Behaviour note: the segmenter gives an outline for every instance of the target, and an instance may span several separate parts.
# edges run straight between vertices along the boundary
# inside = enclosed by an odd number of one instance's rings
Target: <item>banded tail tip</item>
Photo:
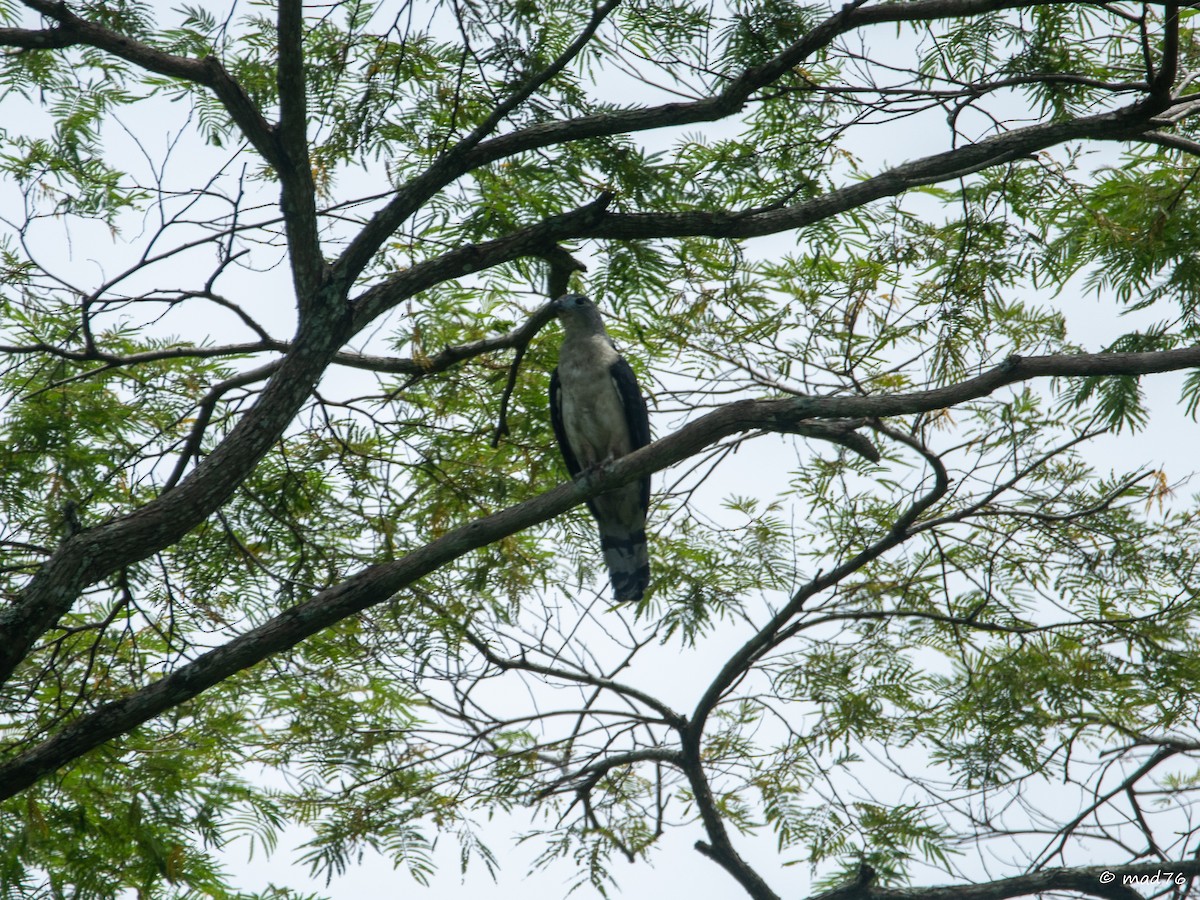
[[[650,579],[650,574],[648,565],[630,573],[618,573],[610,571],[610,576],[612,583],[614,600],[619,603],[636,603],[642,600]]]
[[[614,598],[619,603],[640,602],[649,584],[650,574],[648,549],[644,530],[638,528],[615,534],[611,531],[601,533],[601,546],[612,585]]]

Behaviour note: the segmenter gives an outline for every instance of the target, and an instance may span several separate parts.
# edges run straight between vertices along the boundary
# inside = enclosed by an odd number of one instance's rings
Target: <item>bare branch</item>
[[[934,471],[934,482],[927,492],[915,499],[906,511],[899,516],[885,535],[827,573],[819,574],[800,590],[727,660],[705,691],[692,713],[690,728],[697,741],[709,716],[727,690],[741,678],[755,661],[790,635],[786,626],[810,598],[831,587],[911,537],[910,528],[924,512],[946,494],[950,485],[949,477],[940,460],[912,438],[881,423],[875,424],[877,430],[921,453]]]

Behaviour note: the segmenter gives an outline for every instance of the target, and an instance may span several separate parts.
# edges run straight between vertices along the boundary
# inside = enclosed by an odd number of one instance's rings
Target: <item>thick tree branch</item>
[[[1164,890],[1170,887],[1176,877],[1190,879],[1200,875],[1200,860],[1179,860],[1149,864],[1069,867],[1044,870],[1014,877],[971,884],[891,889],[876,887],[873,883],[849,885],[815,896],[810,900],[998,900],[1039,895],[1049,892],[1069,891],[1106,900],[1144,900],[1143,895],[1124,883],[1123,876],[1159,878],[1155,883]]]
[[[554,250],[557,241],[580,237],[657,238],[693,235],[744,238],[802,227],[884,197],[1016,159],[1058,143],[1081,138],[1149,140],[1192,151],[1193,144],[1169,136],[1144,132],[1154,118],[1154,107],[1139,103],[1111,112],[1067,122],[1032,126],[996,136],[972,145],[907,163],[855,184],[789,207],[739,212],[710,212],[613,214],[605,211],[612,197],[604,194],[592,204],[481,244],[464,246],[404,271],[367,290],[353,301],[355,333],[392,307],[443,280],[464,276],[526,255],[544,256]],[[495,350],[518,346],[545,323],[531,321],[507,335],[445,349],[428,361],[375,357],[339,352],[334,361],[354,367],[404,374],[439,371],[463,359]],[[229,354],[274,349],[285,353],[293,345],[285,341],[230,346]],[[121,359],[126,363],[193,354],[187,348],[171,348]],[[40,349],[77,359],[117,359],[88,352],[62,351],[39,344],[21,350]],[[225,349],[196,348],[194,355],[225,355]]]
[[[338,276],[348,282],[354,279],[401,224],[437,192],[460,176],[481,164],[465,162],[471,151],[511,113],[563,70],[586,46],[604,20],[622,0],[606,0],[595,8],[586,27],[558,58],[544,69],[531,75],[512,95],[497,105],[486,119],[436,161],[422,174],[400,189],[389,203],[376,213],[350,244],[335,265]]]
[[[465,161],[473,168],[510,156],[571,140],[610,136],[719,120],[739,111],[756,91],[768,86],[782,75],[850,31],[871,25],[968,17],[994,11],[1052,5],[1061,1],[1016,0],[1010,3],[991,0],[916,0],[901,4],[890,3],[872,6],[850,3],[771,60],[745,72],[713,96],[690,102],[664,104],[535,125],[485,142]]]
[[[18,597],[0,611],[0,682],[8,679],[36,641],[75,601],[81,589],[110,573],[172,544],[221,506],[230,496],[287,427],[340,346],[349,338],[344,319],[311,320],[251,410],[236,424],[228,436],[174,489],[127,515],[74,535],[45,563]]]
[[[273,130],[244,90],[228,73],[218,59],[210,56],[202,60],[168,54],[71,13],[65,3],[48,0],[23,0],[25,5],[58,24],[49,30],[0,29],[0,45],[36,49],[58,49],[78,45],[93,46],[154,73],[192,82],[210,88],[226,108],[244,135],[269,164],[279,170],[284,160]]]
[[[1137,140],[1163,108],[1157,102],[1141,101],[1117,110],[1069,121],[1040,124],[1017,129],[958,148],[897,166],[871,178],[792,206],[733,212],[692,211],[677,213],[648,213],[606,214],[588,237],[632,239],[694,236],[750,238],[802,227],[885,197],[898,195],[907,190],[973,174],[990,167],[1012,162],[1053,146],[1077,139],[1110,140]]]
[[[1069,121],[1034,125],[1008,132],[963,147],[902,164],[873,177],[791,206],[741,211],[691,211],[675,213],[608,213],[611,198],[606,194],[590,205],[524,228],[498,239],[456,249],[403,271],[364,292],[354,300],[354,330],[360,330],[383,313],[417,293],[445,280],[460,277],[527,255],[539,255],[554,242],[577,238],[642,239],[699,236],[730,238],[749,238],[800,228],[912,188],[956,178],[1029,156],[1037,151],[1076,139],[1121,140],[1140,139],[1160,111],[1160,103],[1144,100],[1113,111]]]
[[[779,895],[774,892],[765,881],[736,851],[729,836],[724,819],[713,796],[705,769],[699,740],[685,734],[683,745],[681,766],[688,780],[702,822],[710,842],[697,841],[694,846],[697,851],[717,863],[731,875],[753,900],[780,900]]]
[[[1013,357],[992,370],[957,384],[925,391],[870,397],[812,397],[741,401],[724,406],[664,438],[578,480],[560,486],[520,504],[455,529],[399,560],[372,566],[202,656],[151,685],[82,716],[37,747],[0,768],[0,798],[13,795],[74,758],[192,698],[239,671],[287,649],[340,620],[384,601],[414,582],[471,551],[556,516],[592,496],[681,461],[721,439],[743,431],[793,431],[810,419],[880,418],[926,412],[985,397],[1007,385],[1036,378],[1108,375],[1140,375],[1200,367],[1199,346],[1173,351]],[[228,440],[203,462],[194,475],[158,502],[118,522],[71,537],[36,578],[23,604],[6,611],[8,632],[0,650],[4,660],[14,667],[26,653],[30,633],[39,634],[70,604],[82,584],[116,568],[112,558],[141,558],[147,547],[175,541],[180,535],[182,510],[172,507],[174,519],[164,514],[165,505],[181,495],[200,502],[184,489],[197,482],[197,475],[228,464]],[[291,384],[280,372],[256,407],[282,392],[281,384]],[[147,533],[148,528],[166,528],[166,537]],[[53,614],[46,614],[38,604],[56,604]],[[248,416],[234,430],[247,427]],[[27,624],[35,616],[41,627]],[[57,593],[65,583],[69,593]]]
[[[333,363],[407,375],[414,381],[484,353],[515,349],[508,382],[501,396],[497,438],[504,432],[505,410],[518,378],[522,354],[552,313],[548,306],[539,307],[507,334],[447,347],[427,359],[371,356],[347,351],[347,341],[390,310],[427,290],[517,259],[541,257],[552,261],[551,300],[565,288],[573,262],[558,241],[681,239],[696,235],[731,241],[801,229],[924,185],[953,181],[986,169],[1020,164],[1022,159],[1068,140],[1148,141],[1200,156],[1199,143],[1166,133],[1200,112],[1200,95],[1176,95],[1192,89],[1195,73],[1182,71],[1178,3],[1142,4],[1141,19],[1145,67],[1134,65],[1132,79],[1145,69],[1143,82],[1104,82],[1075,75],[1030,75],[1027,81],[1059,80],[1088,86],[1089,111],[1108,110],[1070,120],[1015,128],[1018,120],[995,121],[997,136],[902,164],[862,181],[846,181],[845,185],[797,203],[798,193],[782,182],[769,206],[744,208],[746,195],[730,180],[728,210],[707,204],[697,210],[685,198],[671,201],[666,170],[647,182],[653,190],[639,191],[634,180],[628,181],[636,195],[613,211],[608,194],[563,214],[536,221],[546,213],[531,211],[528,224],[512,226],[510,233],[475,245],[439,243],[445,236],[430,232],[421,240],[422,254],[441,254],[379,280],[355,284],[399,229],[412,227],[424,213],[454,215],[455,207],[438,203],[440,193],[478,170],[507,158],[541,154],[589,138],[635,135],[649,129],[721,121],[736,122],[761,103],[766,115],[790,106],[789,94],[802,106],[807,98],[838,108],[836,130],[854,121],[871,121],[879,113],[954,105],[953,97],[982,97],[1000,85],[978,75],[978,84],[967,84],[948,63],[941,71],[930,71],[914,63],[911,69],[864,65],[864,86],[846,92],[877,91],[879,98],[807,96],[804,71],[823,72],[826,50],[832,67],[841,61],[855,67],[861,61],[877,62],[868,53],[858,53],[841,39],[859,28],[895,22],[916,22],[1038,7],[1069,8],[1067,0],[912,0],[903,4],[885,0],[852,0],[834,11],[791,45],[761,64],[738,71],[736,61],[729,76],[717,75],[698,88],[694,79],[701,63],[672,57],[667,43],[631,62],[634,77],[657,64],[679,79],[673,83],[680,91],[695,90],[685,101],[646,108],[616,108],[608,103],[587,107],[601,111],[574,119],[544,122],[551,115],[543,105],[520,122],[512,113],[540,95],[557,97],[555,83],[597,40],[606,19],[622,0],[593,0],[585,9],[546,22],[568,31],[561,55],[544,67],[524,72],[520,84],[498,88],[492,61],[477,56],[477,73],[467,70],[475,38],[461,20],[466,54],[457,59],[443,44],[431,45],[436,64],[426,65],[425,48],[411,44],[400,20],[384,35],[372,34],[375,19],[355,19],[344,31],[331,30],[329,37],[345,50],[320,82],[340,91],[366,85],[358,116],[325,120],[333,152],[345,151],[345,160],[352,164],[352,151],[380,145],[406,168],[421,156],[421,110],[451,97],[455,115],[472,103],[482,122],[462,138],[453,132],[433,136],[447,150],[400,188],[369,198],[377,213],[365,221],[347,202],[318,215],[312,162],[307,137],[304,7],[298,0],[279,0],[277,70],[279,125],[272,124],[217,58],[191,59],[164,52],[99,24],[107,21],[94,4],[24,0],[46,18],[43,29],[0,29],[0,55],[36,64],[42,58],[34,52],[84,46],[84,60],[95,57],[97,49],[122,73],[140,67],[171,79],[181,79],[189,91],[212,92],[260,155],[279,175],[281,216],[268,224],[240,225],[241,198],[233,205],[233,217],[208,211],[213,198],[229,200],[224,190],[213,183],[190,196],[166,190],[165,170],[145,154],[153,172],[158,215],[173,227],[216,230],[221,264],[205,289],[235,259],[235,240],[254,242],[255,233],[239,236],[243,226],[257,228],[271,248],[278,232],[271,230],[282,221],[301,326],[293,341],[277,341],[253,318],[230,304],[257,342],[222,347],[159,348],[119,357],[105,351],[120,347],[124,337],[109,338],[102,329],[104,316],[119,316],[122,303],[179,303],[199,294],[153,291],[139,297],[115,297],[112,286],[167,256],[148,257],[159,238],[151,238],[140,262],[90,293],[82,291],[82,316],[67,319],[61,348],[38,344],[44,337],[37,326],[22,335],[31,345],[7,348],[24,356],[16,362],[26,368],[35,361],[26,354],[43,354],[52,370],[62,370],[47,387],[41,378],[31,383],[33,395],[116,368],[174,357],[267,353],[248,364],[258,367],[214,386],[203,399],[194,400],[198,414],[173,471],[156,501],[84,530],[71,502],[61,508],[68,527],[59,547],[47,547],[39,570],[23,555],[10,568],[29,580],[24,592],[0,604],[0,681],[18,671],[14,683],[31,678],[38,683],[68,674],[78,632],[92,644],[78,644],[86,675],[106,644],[99,636],[121,608],[74,625],[62,613],[99,598],[86,590],[116,572],[125,603],[133,604],[129,639],[136,624],[154,611],[138,609],[122,568],[182,539],[190,531],[214,515],[224,521],[223,505],[245,488],[245,479],[291,428],[314,394],[314,385]],[[525,630],[523,622],[508,628],[497,639],[508,646],[500,650],[481,631],[469,638],[486,661],[420,656],[415,662],[406,648],[421,650],[421,635],[398,634],[369,644],[387,672],[403,678],[439,677],[451,684],[452,700],[437,699],[438,690],[416,689],[430,698],[430,711],[445,718],[425,729],[444,743],[430,755],[394,723],[369,722],[370,731],[380,733],[364,745],[372,759],[365,759],[356,787],[378,784],[391,789],[383,779],[407,767],[414,751],[437,782],[419,791],[439,790],[461,776],[461,796],[473,788],[468,780],[487,762],[512,753],[506,733],[513,725],[549,721],[555,724],[519,748],[540,771],[523,789],[517,779],[492,782],[491,794],[512,784],[535,801],[573,789],[583,806],[582,821],[631,856],[644,844],[623,842],[620,827],[608,828],[604,817],[619,823],[619,815],[650,816],[653,788],[643,790],[639,777],[651,768],[658,774],[658,834],[664,819],[663,770],[672,769],[668,787],[682,787],[675,771],[684,773],[704,827],[705,839],[695,848],[722,866],[755,900],[780,900],[734,845],[740,843],[718,780],[729,774],[735,780],[742,773],[721,772],[705,757],[707,718],[728,703],[741,678],[805,628],[819,623],[805,601],[924,530],[956,517],[967,523],[969,515],[1007,515],[1002,502],[992,503],[1009,475],[1006,452],[999,450],[1005,469],[990,469],[991,458],[967,460],[970,479],[983,479],[980,497],[963,497],[938,510],[951,482],[945,466],[907,432],[884,423],[885,416],[918,416],[1005,391],[1006,387],[1040,377],[1127,376],[1200,368],[1200,346],[1146,353],[1053,355],[1010,359],[1000,366],[946,387],[889,394],[813,396],[795,392],[785,398],[728,403],[640,451],[525,502],[466,524],[439,522],[436,530],[403,541],[416,548],[402,558],[364,567],[347,578],[345,566],[328,566],[329,575],[307,575],[309,566],[323,570],[324,554],[307,553],[318,546],[304,525],[291,521],[290,509],[276,514],[262,505],[273,522],[300,546],[300,561],[286,581],[304,593],[253,617],[217,638],[228,642],[210,650],[213,640],[169,666],[139,669],[145,676],[119,688],[99,685],[96,696],[84,696],[86,684],[73,692],[68,712],[30,731],[19,746],[24,752],[0,765],[0,797],[9,797],[51,774],[78,763],[87,754],[162,715],[199,708],[216,694],[203,693],[226,682],[227,688],[241,685],[237,675],[368,609],[392,602],[406,590],[418,594],[467,555],[554,517],[576,504],[654,471],[658,471],[701,454],[701,460],[728,442],[736,444],[763,431],[834,441],[871,459],[879,459],[875,445],[862,433],[869,426],[925,455],[931,470],[905,510],[898,510],[875,532],[834,551],[831,573],[818,572],[774,617],[769,610],[761,619],[769,620],[708,684],[690,718],[618,678],[644,643],[631,624],[628,640],[617,635],[612,645],[630,655],[621,665],[610,667],[590,642],[589,634],[553,607],[537,619],[541,630]],[[1026,876],[981,884],[892,890],[877,887],[872,872],[864,866],[859,879],[821,895],[819,900],[1006,900],[1009,897],[1069,892],[1113,900],[1142,900],[1119,875],[1162,872],[1163,867],[1123,867],[1110,879],[1101,867],[1033,871]],[[531,695],[531,712],[504,723],[480,698],[487,693],[469,680],[495,675],[497,668],[530,671],[541,684],[550,678],[574,685],[568,692],[582,702],[546,710],[539,695]],[[1084,510],[1077,502],[1059,518],[1057,503],[1067,503],[1068,478],[1050,486],[1040,502],[1010,513],[1044,521],[1085,516],[1122,496],[1121,484]],[[1132,791],[1141,769],[1114,790],[1107,790],[1110,769],[1102,769],[1094,794],[1097,808],[1124,789],[1147,838],[1147,850],[1129,849],[1124,858],[1147,859],[1168,854],[1170,845],[1156,840],[1138,806],[1144,794]],[[818,312],[820,322],[796,364],[814,366],[835,378],[842,372],[823,355],[824,343],[847,332],[851,340],[862,336],[854,332],[852,319],[839,330],[835,309]],[[845,603],[821,622],[846,618],[929,618],[947,626],[990,628],[970,617],[932,614],[920,610],[870,610],[856,615]],[[236,417],[230,411],[229,424],[234,427],[203,460],[201,446],[210,423],[225,408],[224,392],[254,383]],[[321,222],[338,220],[337,228],[361,228],[357,235],[349,234],[344,253],[328,266],[321,250]],[[162,585],[170,602],[163,608],[170,621],[160,633],[168,649],[176,647],[176,621],[186,629],[190,621],[176,617],[173,575],[164,561]],[[37,301],[41,279],[46,279],[51,291],[74,289],[51,269],[38,266],[32,240],[27,244],[33,273],[30,301]],[[965,796],[931,785],[929,792],[935,803],[964,814],[964,821],[975,821],[976,810]],[[386,474],[393,461],[345,440],[339,445],[350,456],[362,457],[371,472]],[[244,33],[257,41],[247,60],[262,60],[272,49],[271,25],[260,26],[257,19]],[[788,718],[767,692],[751,697],[779,716],[779,725],[802,741],[805,728]],[[778,135],[781,149],[809,137],[806,122],[797,130],[782,118],[772,138]],[[540,44],[524,44],[525,35],[500,22],[503,35],[514,39],[512,59],[528,58]],[[962,254],[986,253],[987,246],[972,237],[981,232],[965,217]],[[1107,2],[1082,5],[1106,12],[1106,17],[1139,24],[1137,16]],[[885,69],[899,73],[913,88],[905,101],[903,82],[897,88],[873,86],[893,76],[874,76]],[[1170,596],[1173,581],[1153,593],[1184,613],[1186,594]],[[159,457],[161,440],[173,440],[160,433],[141,449],[150,466]],[[638,23],[631,17],[626,35],[641,54],[634,26],[654,29],[653,19]],[[993,599],[992,572],[979,576],[985,599],[977,612]],[[1014,470],[1027,461],[1014,431],[1011,459]],[[1094,827],[1104,839],[1129,847],[1123,834],[1107,833],[1103,822]],[[921,89],[943,77],[946,84],[965,86],[960,92]],[[614,793],[601,798],[598,781],[607,774],[614,775]],[[1177,863],[1177,872],[1185,877],[1200,875],[1200,863]],[[881,328],[903,320],[909,313],[893,305]],[[758,307],[729,300],[732,313],[752,316]],[[206,220],[192,221],[193,214],[168,215],[174,203],[190,211],[194,206]],[[1127,57],[1106,56],[1114,72],[1128,72]],[[31,194],[26,227],[41,213],[39,198]],[[693,281],[717,271],[718,258],[695,270]],[[607,629],[616,619],[581,619],[587,628]],[[1124,620],[1078,619],[1074,625],[1119,625]],[[345,405],[367,421],[375,416],[350,399]],[[624,794],[626,775],[638,775],[637,793]],[[303,518],[319,524],[322,507],[298,512]],[[1061,830],[1064,841],[1094,806]],[[71,431],[70,406],[61,409],[64,434]],[[49,296],[47,300],[71,307],[72,295]],[[271,561],[254,562],[263,572],[282,571]],[[1090,719],[1068,719],[1079,730],[1092,727]],[[102,517],[85,509],[82,520],[94,524]],[[907,589],[915,577],[910,572],[896,578]],[[294,460],[286,453],[282,466],[290,477]],[[465,520],[482,513],[463,508],[457,515]],[[1181,585],[1192,571],[1169,573]],[[1088,570],[1088,578],[1103,579],[1107,570]],[[1120,544],[1116,526],[1102,535]],[[317,393],[328,426],[338,430]],[[55,53],[69,64],[79,52]],[[1010,825],[981,824],[996,834]],[[603,695],[621,702],[599,705],[596,698]],[[680,734],[679,750],[670,747],[672,733]],[[1133,33],[1125,30],[1113,37],[1114,45]],[[715,384],[709,396],[718,397],[725,385]],[[1037,561],[1038,545],[1030,544],[1028,554]],[[1091,564],[1093,553],[1084,553],[1080,565]],[[1124,561],[1113,557],[1113,571],[1120,571]],[[1018,13],[1003,13],[1006,23],[1018,19]],[[1118,825],[1137,833],[1137,822]],[[669,634],[673,619],[667,618],[662,634]],[[551,664],[528,663],[526,654]],[[515,492],[535,495],[536,485]],[[751,772],[741,786],[754,788]],[[1170,548],[1150,546],[1160,557]],[[230,539],[250,554],[231,530]],[[1067,747],[1067,764],[1074,764],[1073,751]],[[562,193],[577,199],[579,187]],[[762,285],[776,279],[764,271]],[[377,121],[388,127],[367,132]],[[130,645],[152,654],[154,647]],[[569,114],[588,103],[571,104]],[[1146,647],[1153,647],[1154,635],[1148,634]],[[352,743],[332,734],[334,743]],[[1127,730],[1135,744],[1142,737]],[[991,405],[1003,404],[1007,391]],[[164,31],[161,41],[176,39]],[[760,346],[769,353],[769,337]],[[371,494],[364,503],[377,506]],[[68,83],[68,100],[76,87]],[[964,576],[976,582],[974,570]]]
[[[541,256],[559,240],[588,233],[601,221],[613,196],[603,192],[597,199],[587,205],[518,230],[504,237],[479,244],[469,244],[407,269],[363,292],[353,300],[353,327],[356,332],[369,324],[380,315],[406,299],[440,282],[461,277],[525,256]]]
[[[440,190],[468,172],[501,159],[565,142],[721,120],[739,112],[751,96],[847,32],[869,25],[965,17],[993,11],[1049,5],[1043,0],[917,0],[908,3],[864,6],[865,0],[846,3],[841,9],[770,60],[746,70],[728,82],[722,90],[700,100],[624,110],[534,125],[480,143],[479,139],[500,121],[474,132],[432,164],[430,168],[398,189],[392,200],[377,213],[334,265],[341,278],[354,279],[393,232]],[[588,27],[557,63],[564,64],[578,54],[615,3],[600,6]],[[1049,0],[1051,5],[1067,0]]]
[[[1179,48],[1179,5],[1174,2],[1168,2],[1165,9],[1164,20],[1163,50],[1159,70],[1154,76],[1151,86],[1151,92],[1162,103],[1170,100],[1177,73]]]
[[[58,28],[78,43],[92,45],[153,71],[211,86],[253,145],[277,169],[282,185],[282,201],[303,328],[254,408],[234,428],[228,437],[183,481],[156,500],[122,518],[74,536],[43,566],[16,600],[0,612],[0,628],[6,639],[0,647],[0,681],[7,680],[38,637],[69,609],[84,586],[177,540],[224,503],[288,425],[339,348],[348,338],[344,292],[325,283],[317,238],[312,174],[308,163],[301,40],[301,6],[298,0],[283,3],[280,12],[280,105],[287,120],[282,141],[214,58],[198,61],[166,54],[73,15],[64,4],[30,0],[27,5],[59,23]]]
[[[310,303],[321,295],[319,289],[323,279],[324,265],[317,228],[316,195],[307,139],[307,91],[304,68],[303,37],[303,6],[301,0],[280,0],[278,14],[279,63],[277,73],[277,84],[280,101],[280,119],[278,129],[282,170],[278,166],[281,183],[281,204],[285,223],[293,281],[302,320]],[[336,296],[329,299],[340,301]]]

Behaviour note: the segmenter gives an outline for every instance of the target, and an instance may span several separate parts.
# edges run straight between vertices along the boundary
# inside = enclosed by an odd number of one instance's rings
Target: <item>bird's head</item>
[[[578,294],[566,294],[554,301],[552,307],[556,316],[567,333],[578,332],[605,332],[600,311],[588,297]]]

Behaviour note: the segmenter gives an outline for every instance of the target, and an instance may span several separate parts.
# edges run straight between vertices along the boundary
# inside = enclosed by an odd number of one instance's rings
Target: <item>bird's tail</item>
[[[649,558],[645,532],[642,528],[631,531],[624,528],[606,528],[600,530],[601,546],[613,587],[614,597],[617,602],[637,602],[641,600],[650,580]]]

